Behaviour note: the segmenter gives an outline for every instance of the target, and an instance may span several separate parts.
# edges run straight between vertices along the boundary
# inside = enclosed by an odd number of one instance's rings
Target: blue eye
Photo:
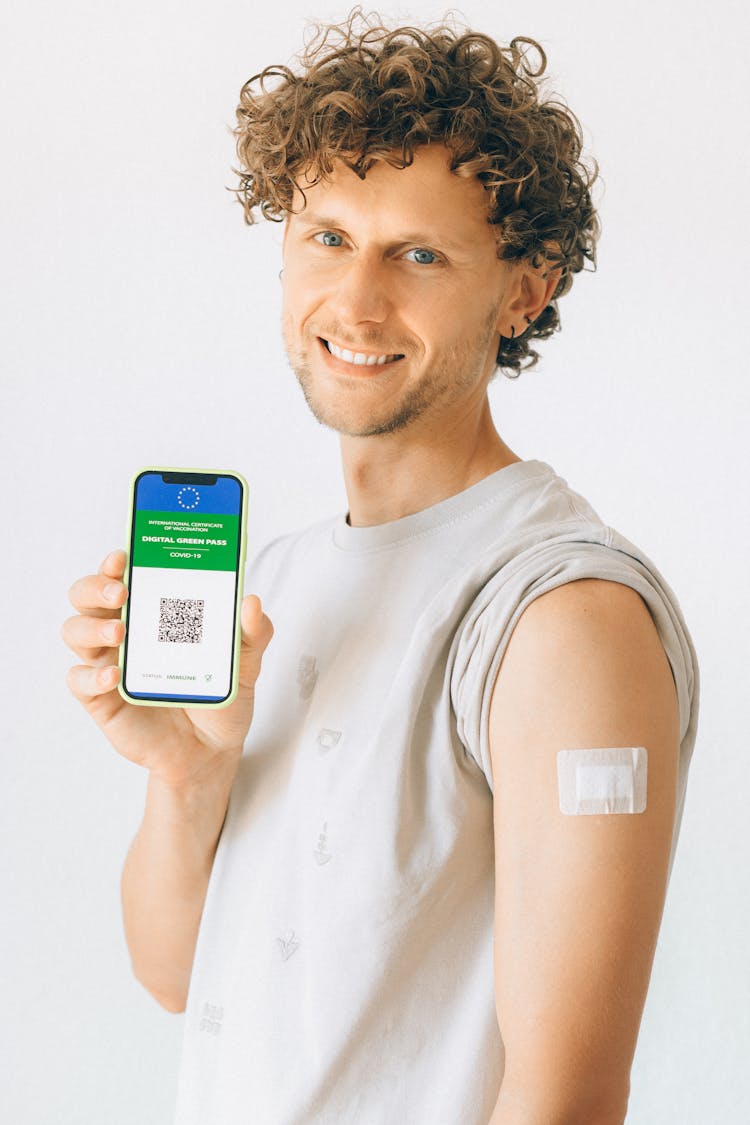
[[[313,237],[317,238],[321,237],[325,239],[331,238],[341,240],[337,243],[325,242],[323,244],[327,246],[337,246],[342,244],[341,236],[335,232],[331,231],[323,231]]]
[[[418,264],[432,264],[432,262],[438,260],[436,255],[430,250],[423,248],[417,248],[408,252],[409,254],[422,255],[428,255],[432,261],[426,261],[423,259],[417,259]]]

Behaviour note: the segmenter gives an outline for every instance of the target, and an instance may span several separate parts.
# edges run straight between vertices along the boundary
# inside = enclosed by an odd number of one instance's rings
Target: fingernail
[[[108,583],[104,588],[103,593],[106,600],[114,601],[118,595],[120,589],[120,585],[116,583]]]

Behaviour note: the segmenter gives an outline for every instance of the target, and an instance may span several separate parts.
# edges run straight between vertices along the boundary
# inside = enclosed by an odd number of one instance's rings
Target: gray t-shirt
[[[487,1125],[503,1078],[504,1050],[495,1010],[493,951],[494,880],[493,783],[488,741],[489,703],[496,672],[517,618],[534,598],[563,583],[590,576],[623,582],[644,597],[664,644],[678,692],[681,746],[678,799],[670,871],[680,827],[698,717],[699,679],[695,651],[675,595],[648,556],[613,529],[544,461],[514,462],[464,491],[415,514],[378,526],[351,528],[342,514],[268,543],[249,567],[247,589],[258,594],[275,627],[257,687],[255,715],[234,787],[208,890],[188,998],[176,1125]]]

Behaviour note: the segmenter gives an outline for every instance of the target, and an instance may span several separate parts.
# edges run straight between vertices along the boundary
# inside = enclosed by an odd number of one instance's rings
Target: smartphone
[[[131,482],[127,538],[128,549],[124,580],[129,592],[121,614],[127,630],[119,652],[120,681],[117,687],[122,697],[131,704],[147,706],[222,707],[229,705],[237,695],[241,636],[240,616],[246,551],[247,483],[239,473],[148,466],[136,473]]]

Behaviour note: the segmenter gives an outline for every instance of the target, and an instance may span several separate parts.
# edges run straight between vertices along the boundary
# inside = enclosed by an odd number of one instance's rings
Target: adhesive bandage
[[[647,784],[647,751],[645,747],[625,747],[560,750],[557,755],[557,763],[560,809],[565,815],[640,813],[646,809]]]

